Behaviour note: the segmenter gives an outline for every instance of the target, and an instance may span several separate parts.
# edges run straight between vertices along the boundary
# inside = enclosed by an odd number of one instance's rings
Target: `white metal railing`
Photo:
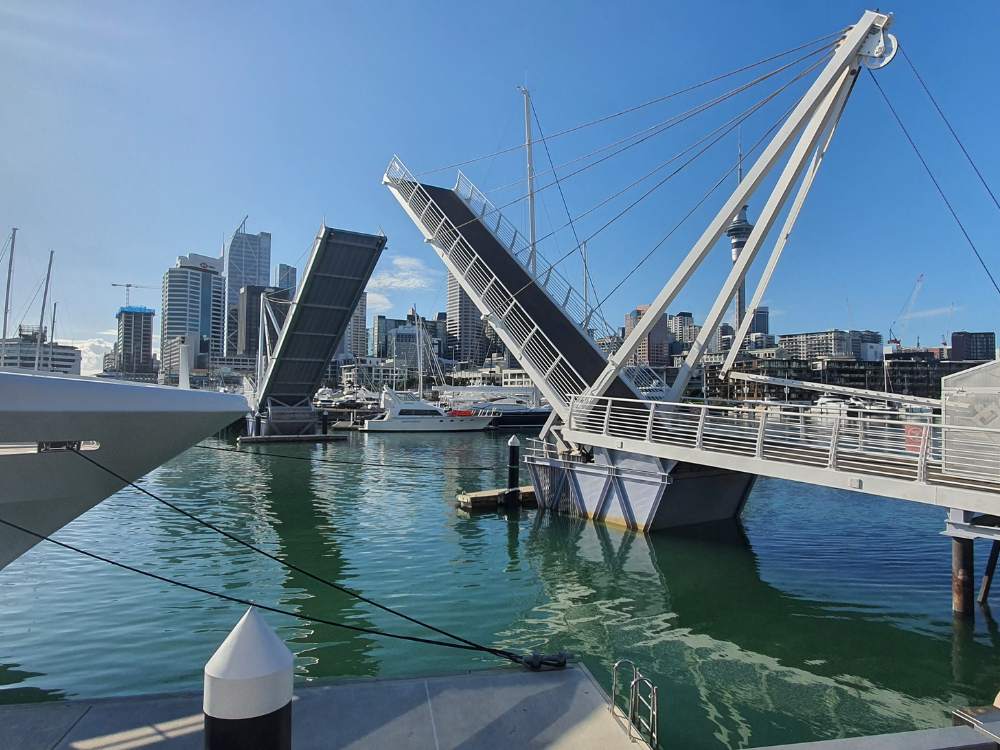
[[[617,349],[621,342],[615,330],[597,309],[588,306],[583,297],[567,279],[536,248],[536,267],[535,284],[545,292],[556,307],[560,308],[589,338],[615,342],[612,349]],[[531,276],[530,258],[531,252],[530,243],[490,200],[465,174],[459,170],[454,191],[483,225],[523,268]],[[623,369],[621,375],[632,383],[642,395],[649,397],[662,396],[665,392],[664,382],[650,368],[643,366],[629,366]]]
[[[435,246],[469,285],[490,312],[495,322],[512,341],[515,355],[524,364],[529,365],[541,382],[537,383],[553,406],[564,413],[572,396],[581,392],[589,385],[555,346],[517,299],[494,274],[434,200],[397,157],[393,157],[385,173],[384,182],[392,186],[431,238]]]
[[[943,424],[938,416],[895,411],[772,404],[725,406],[582,396],[573,398],[567,423],[569,430],[596,435],[839,470],[931,484],[941,484],[1000,494],[1000,430]]]
[[[609,710],[617,718],[619,711],[626,722],[628,737],[631,741],[635,737],[643,739],[652,748],[658,748],[658,690],[648,678],[642,674],[635,663],[628,659],[620,659],[612,665],[612,684]],[[618,707],[619,672],[631,668],[631,677],[627,682],[628,686],[627,701],[625,708]]]

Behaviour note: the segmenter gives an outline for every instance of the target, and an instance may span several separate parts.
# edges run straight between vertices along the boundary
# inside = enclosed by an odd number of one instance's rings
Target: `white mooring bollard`
[[[291,705],[293,693],[293,654],[251,606],[204,667],[204,709],[205,750],[291,750]]]

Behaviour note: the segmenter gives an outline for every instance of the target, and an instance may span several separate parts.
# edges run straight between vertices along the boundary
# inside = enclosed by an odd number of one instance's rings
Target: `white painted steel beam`
[[[602,395],[612,383],[638,345],[647,335],[722,235],[732,218],[770,171],[794,139],[800,133],[823,99],[848,68],[856,65],[857,58],[873,35],[881,36],[891,23],[891,16],[867,10],[856,25],[848,31],[831,59],[747,174],[692,248],[617,352],[609,357],[609,365],[588,390],[589,395]]]
[[[895,394],[877,390],[857,388],[768,376],[754,373],[747,373],[736,371],[732,371],[728,373],[728,379],[781,386],[848,396],[856,396],[860,398],[892,401],[898,403],[904,403],[941,409],[942,403],[940,399],[925,398],[903,394]]]
[[[740,322],[739,328],[734,337],[733,343],[721,370],[720,377],[724,377],[730,371],[751,326],[756,312],[761,302],[797,220],[802,207],[814,181],[827,150],[832,140],[843,111],[843,105],[830,123],[822,144],[815,150],[809,169],[803,178],[788,215],[776,241],[759,282],[752,296],[748,312]],[[848,86],[852,88],[856,82],[856,76]]]
[[[857,67],[849,67],[844,69],[806,125],[760,215],[701,328],[667,395],[666,401],[678,401],[682,397],[692,373],[704,354],[709,340],[713,336],[763,242],[806,166],[807,160],[815,151],[822,135],[839,116],[847,99]]]

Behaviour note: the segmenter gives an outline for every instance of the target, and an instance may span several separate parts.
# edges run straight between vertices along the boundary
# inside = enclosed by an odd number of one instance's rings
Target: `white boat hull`
[[[417,416],[412,417],[404,416],[397,416],[389,420],[366,420],[362,429],[368,432],[435,432],[480,431],[485,430],[493,420],[494,416],[455,416],[429,417]]]
[[[51,534],[123,487],[124,483],[69,450],[38,452],[38,442],[97,441],[99,447],[83,454],[131,481],[139,478],[192,445],[244,416],[248,407],[244,396],[207,391],[195,391],[125,382],[7,370],[0,370],[0,517],[43,535]],[[0,524],[0,569],[29,549],[40,540]]]

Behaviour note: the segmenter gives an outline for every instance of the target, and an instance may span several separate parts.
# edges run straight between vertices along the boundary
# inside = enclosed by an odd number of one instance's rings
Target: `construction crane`
[[[111,283],[111,287],[124,287],[125,291],[125,305],[127,308],[130,304],[130,291],[132,288],[145,289],[157,289],[160,287],[131,283]]]
[[[893,346],[897,351],[902,347],[901,334],[905,331],[909,318],[923,285],[924,275],[921,273],[917,278],[911,293],[906,303],[897,316],[889,326],[889,336],[887,343]],[[893,329],[898,323],[900,327],[898,336]]]

